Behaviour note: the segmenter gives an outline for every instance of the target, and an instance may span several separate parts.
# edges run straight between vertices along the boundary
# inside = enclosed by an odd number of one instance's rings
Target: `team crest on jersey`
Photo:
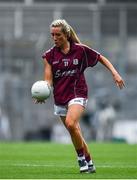
[[[73,63],[74,65],[78,65],[79,61],[78,63],[78,59],[73,59]]]

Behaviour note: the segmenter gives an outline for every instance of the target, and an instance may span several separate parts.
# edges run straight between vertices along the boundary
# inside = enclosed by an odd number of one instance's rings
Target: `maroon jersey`
[[[87,84],[86,83],[84,74],[84,70],[88,67],[92,67],[97,64],[98,60],[99,60],[100,54],[94,50],[82,44],[72,43],[71,42],[70,51],[66,54],[65,54],[59,50],[61,49],[55,46],[53,47],[49,50],[44,53],[42,57],[47,60],[50,65],[52,66],[53,80],[53,92],[56,106],[57,105],[66,105],[70,100],[74,98],[79,97],[87,98],[88,94]]]

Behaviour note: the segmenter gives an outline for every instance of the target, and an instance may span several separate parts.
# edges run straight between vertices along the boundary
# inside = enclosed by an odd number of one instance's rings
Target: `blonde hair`
[[[55,20],[51,23],[50,28],[53,27],[61,27],[62,28],[62,32],[68,36],[68,40],[72,40],[73,42],[81,44],[79,43],[81,43],[80,40],[74,30],[66,21],[67,20],[62,19],[59,19]]]

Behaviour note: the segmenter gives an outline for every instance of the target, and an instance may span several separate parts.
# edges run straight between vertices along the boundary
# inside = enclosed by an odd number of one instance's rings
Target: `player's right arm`
[[[44,80],[46,80],[49,84],[51,87],[53,85],[53,81],[52,68],[51,66],[45,58],[44,59]]]
[[[52,68],[51,66],[45,58],[44,59],[44,80],[48,82],[50,87],[51,86],[53,85],[53,81]],[[34,103],[36,104],[41,103],[39,104],[45,103],[45,100],[40,100],[34,99]]]

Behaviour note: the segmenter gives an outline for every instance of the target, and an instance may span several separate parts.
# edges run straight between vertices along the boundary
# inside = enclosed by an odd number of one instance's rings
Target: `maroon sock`
[[[89,154],[85,156],[86,161],[88,162],[92,159],[91,158],[90,154]]]
[[[84,156],[84,148],[80,148],[82,149],[78,149],[76,150],[77,154],[79,157]]]

